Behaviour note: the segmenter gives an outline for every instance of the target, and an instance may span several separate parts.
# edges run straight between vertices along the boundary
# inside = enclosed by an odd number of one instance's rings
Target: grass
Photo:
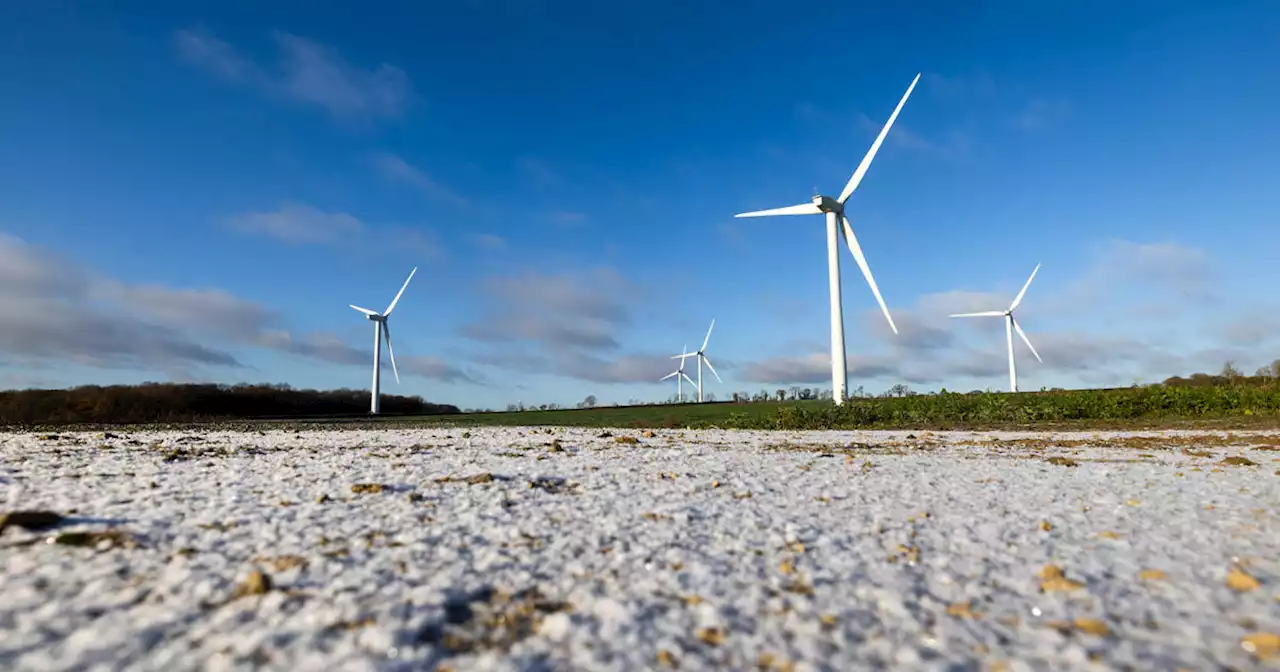
[[[358,428],[387,427],[567,426],[637,428],[697,428],[704,427],[796,430],[819,429],[1050,429],[1219,428],[1280,428],[1280,379],[1208,385],[1157,385],[1129,388],[1016,393],[944,393],[890,398],[855,398],[838,407],[827,401],[804,401],[684,404],[395,417],[258,421],[248,420],[210,423],[170,423],[148,427],[185,428],[198,424],[210,424],[229,429],[348,427]],[[34,431],[65,431],[89,426],[28,427]]]
[[[816,401],[774,401],[738,404],[725,402],[590,408],[586,409],[536,410],[467,414],[386,420],[390,422],[459,426],[558,426],[663,428],[719,426],[723,427],[739,426],[744,417],[764,423],[785,408],[818,408],[830,406],[830,402]]]
[[[839,407],[824,401],[689,404],[451,415],[428,418],[389,419],[383,422],[457,426],[600,426],[649,428],[672,427],[708,427],[791,430],[884,428],[917,429],[972,429],[1020,427],[1068,429],[1073,428],[1210,426],[1231,427],[1280,425],[1280,383],[1262,384],[1198,386],[1154,386],[1097,390],[1076,390],[1024,393],[946,393],[890,398],[856,398]]]

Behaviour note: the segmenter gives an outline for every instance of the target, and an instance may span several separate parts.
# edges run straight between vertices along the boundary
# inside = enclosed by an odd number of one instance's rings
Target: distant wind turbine
[[[921,76],[917,74],[838,198],[816,194],[811,202],[787,207],[736,214],[735,218],[780,215],[826,214],[830,296],[832,388],[834,404],[840,405],[846,399],[847,379],[847,368],[843,321],[839,262],[839,239],[842,234],[893,331],[897,331],[845,212],[846,203],[860,183],[890,129]]]
[[[715,376],[719,382],[723,382],[718,375],[706,354],[709,339],[715,324],[715,319],[713,318],[701,348],[697,351],[693,353],[687,353],[677,357],[671,357],[674,359],[678,358],[682,360],[688,357],[698,357],[698,377],[697,381],[698,399],[699,404],[703,401],[702,366],[705,363],[707,367]]]
[[[673,359],[679,359],[679,366],[677,370],[660,379],[660,381],[664,381],[673,377],[677,378],[677,398],[678,402],[683,402],[682,380],[688,380],[692,385],[695,382],[686,375],[684,371],[687,353],[687,345],[682,347],[682,355],[678,357],[673,357]]]
[[[963,317],[995,317],[1002,316],[1006,318],[1006,330],[1008,353],[1010,388],[1012,392],[1018,392],[1013,340],[1013,332],[1016,330],[1038,361],[1042,361],[1031,342],[1013,316],[1013,311],[1018,307],[1040,267],[1038,263],[1031,275],[1008,309],[1004,311],[990,311],[949,315],[954,318]]]
[[[416,266],[411,272],[405,282],[388,307],[381,313],[351,304],[350,307],[362,313],[375,324],[375,331],[372,382],[370,413],[377,415],[380,411],[380,353],[382,341],[385,339],[396,382],[399,383],[398,372],[395,361],[389,330],[388,319],[417,270]]]

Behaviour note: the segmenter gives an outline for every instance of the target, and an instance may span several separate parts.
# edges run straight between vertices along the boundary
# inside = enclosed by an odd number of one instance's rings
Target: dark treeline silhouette
[[[368,413],[370,398],[368,390],[297,390],[281,384],[234,385],[145,383],[139,385],[89,386],[55,390],[33,389],[0,392],[0,425],[21,426],[69,424],[113,424],[170,423],[280,418],[311,418],[341,416],[359,416]],[[421,398],[383,394],[381,402],[381,415],[431,415],[460,413],[459,407],[451,405],[430,403]]]

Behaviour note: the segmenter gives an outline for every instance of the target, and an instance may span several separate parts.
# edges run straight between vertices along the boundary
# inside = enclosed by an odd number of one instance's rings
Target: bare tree
[[[889,397],[904,397],[910,394],[909,388],[904,384],[900,383],[894,385],[885,392],[884,396]]]

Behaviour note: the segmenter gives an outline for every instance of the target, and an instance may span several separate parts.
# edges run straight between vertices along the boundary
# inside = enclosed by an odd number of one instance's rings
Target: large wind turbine
[[[1038,263],[1031,275],[1008,309],[1004,311],[990,311],[950,315],[950,317],[993,317],[1002,316],[1006,318],[1006,330],[1008,353],[1010,388],[1012,392],[1018,392],[1012,333],[1016,330],[1038,361],[1042,361],[1031,342],[1013,316],[1013,312],[1020,303],[1040,267]]]
[[[376,414],[380,413],[380,353],[382,341],[385,339],[396,382],[399,383],[398,372],[396,367],[389,329],[387,320],[406,289],[417,269],[415,266],[405,282],[388,307],[381,313],[351,304],[350,307],[362,313],[375,324],[375,330],[371,401],[370,413]]]
[[[838,197],[815,195],[809,203],[767,210],[736,214],[735,217],[748,217],[782,215],[826,214],[830,295],[832,388],[834,402],[838,405],[846,399],[847,379],[838,246],[842,234],[893,331],[897,331],[845,212],[845,204],[859,185],[886,136],[919,79],[918,73],[870,148]]]
[[[698,400],[699,404],[703,401],[702,368],[704,361],[708,368],[715,376],[719,382],[724,382],[720,378],[709,360],[706,356],[706,351],[711,333],[714,327],[715,319],[713,318],[701,348],[697,351],[693,353],[687,353],[677,357],[671,357],[674,359],[678,358],[682,360],[687,357],[694,356],[698,358],[698,376],[697,380]]]
[[[684,372],[687,354],[687,345],[682,348],[682,355],[677,357],[673,357],[673,359],[680,359],[678,369],[659,380],[664,381],[675,376],[677,380],[677,401],[683,403],[682,380],[688,380],[692,385],[695,382],[687,376]]]

